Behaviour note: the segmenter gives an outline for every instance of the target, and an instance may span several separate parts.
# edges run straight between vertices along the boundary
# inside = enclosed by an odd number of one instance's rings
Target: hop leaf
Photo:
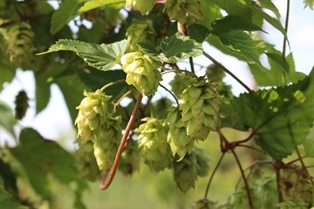
[[[94,154],[93,143],[91,140],[87,141],[83,140],[79,138],[78,140],[79,146],[78,150],[76,150],[75,154],[77,166],[80,176],[91,181],[95,181],[96,179],[100,177],[100,173]]]
[[[168,111],[167,121],[169,124],[169,131],[167,137],[167,139],[170,145],[173,155],[178,155],[179,157],[178,161],[180,161],[187,153],[191,153],[192,150],[194,146],[195,138],[192,137],[187,135],[185,126],[182,121],[182,117],[181,113],[179,109],[174,107],[171,107]]]
[[[29,106],[28,101],[28,97],[25,91],[23,89],[21,92],[20,90],[16,97],[15,102],[15,114],[16,118],[20,120],[24,117]]]
[[[163,120],[159,120],[155,118],[146,118],[142,120],[146,122],[142,124],[134,131],[139,134],[139,151],[141,156],[145,159],[145,163],[149,165],[151,169],[156,170],[154,171],[159,171],[163,170],[170,165],[172,156],[169,145],[167,142],[167,138],[168,128],[165,124]]]
[[[217,92],[213,88],[209,83],[203,84],[205,85],[197,86],[191,85],[184,90],[182,94],[183,101],[180,105],[180,109],[182,110],[182,121],[186,126],[187,135],[203,140],[206,139],[210,131],[215,131],[217,128],[219,112],[220,104],[221,102]]]
[[[113,164],[118,147],[122,136],[122,132],[120,124],[121,124],[121,120],[120,116],[115,118],[109,118],[107,122],[106,122],[98,132],[96,132],[93,142],[94,142],[94,153],[98,166],[100,170],[106,170],[110,168]]]
[[[126,54],[125,58],[125,62],[122,67],[125,73],[127,73],[126,81],[129,85],[133,85],[140,93],[149,96],[154,95],[161,80],[162,80],[161,75],[157,68],[161,66],[160,62],[154,60],[147,55],[142,52],[139,51],[135,52]]]
[[[81,104],[76,108],[79,109],[78,115],[75,121],[76,126],[77,124],[78,130],[78,136],[86,140],[92,138],[93,135],[98,132],[101,128],[102,124],[104,124],[109,116],[109,114],[107,108],[107,102],[110,98],[110,96],[106,95],[99,90],[95,91],[97,92],[90,92],[84,91],[84,95],[85,97],[81,102]]]

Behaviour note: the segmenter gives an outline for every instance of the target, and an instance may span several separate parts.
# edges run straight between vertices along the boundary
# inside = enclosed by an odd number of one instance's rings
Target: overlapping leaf
[[[87,64],[100,70],[107,70],[112,68],[115,64],[119,63],[122,55],[126,49],[128,41],[124,40],[110,44],[100,44],[102,45],[97,44],[89,43],[73,40],[61,39],[51,46],[47,52],[39,53],[42,54],[59,51],[73,51],[79,56],[84,59]]]
[[[183,60],[188,58],[191,57],[196,57],[202,55],[203,52],[202,45],[194,40],[186,36],[172,36],[162,40],[160,44],[160,48],[162,52],[161,56],[160,54],[160,59],[165,62],[174,63],[178,62],[179,60]]]
[[[267,90],[261,90],[240,95],[231,102],[233,107],[239,115],[243,124],[247,127],[251,127],[257,132],[256,143],[274,159],[281,159],[290,155],[295,148],[295,146],[301,144],[305,139],[310,129],[313,125],[314,119],[314,71],[313,69],[309,76],[298,83],[289,86],[274,88]]]
[[[14,129],[13,128],[16,123],[15,117],[11,108],[4,102],[0,100],[0,128],[2,128],[5,130],[14,137],[15,137]]]

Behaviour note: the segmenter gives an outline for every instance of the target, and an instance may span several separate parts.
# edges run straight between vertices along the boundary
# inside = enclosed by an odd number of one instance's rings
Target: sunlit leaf
[[[123,3],[127,0],[94,0],[90,1],[86,0],[85,1],[84,5],[80,7],[79,12],[79,13],[83,13],[87,11],[101,7],[102,7],[109,4]]]
[[[120,63],[121,57],[126,49],[128,41],[124,40],[110,44],[101,44],[101,45],[72,40],[64,39],[58,40],[56,44],[52,45],[47,52],[40,53],[39,55],[58,51],[72,51],[82,58],[87,64],[100,70],[107,70],[112,68],[115,64]]]
[[[175,63],[177,61],[186,59],[190,57],[196,57],[202,55],[203,52],[202,45],[194,40],[186,36],[172,36],[162,40],[160,44],[160,48],[162,52],[160,56],[161,60],[165,62]]]

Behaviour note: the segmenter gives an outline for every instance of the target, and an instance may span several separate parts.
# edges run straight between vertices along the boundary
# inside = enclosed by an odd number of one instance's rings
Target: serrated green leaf
[[[254,2],[250,0],[246,0],[248,6],[249,6],[253,13],[254,13],[260,16],[264,19],[274,27],[278,30],[287,38],[287,36],[286,32],[279,19],[274,18],[265,12],[264,12],[262,8],[260,7]]]
[[[204,17],[201,21],[197,23],[201,25],[209,29],[212,29],[212,27],[211,25],[214,20],[221,17],[221,8],[215,4],[211,1],[201,1],[199,2],[203,11]],[[190,36],[190,31],[189,34]]]
[[[94,9],[105,6],[106,5],[110,4],[125,3],[126,0],[91,0],[93,1],[89,0],[90,1],[85,0],[85,1],[84,5],[80,8],[78,9],[79,13],[83,13],[88,11]]]
[[[0,100],[0,127],[7,131],[9,134],[15,138],[16,136],[13,128],[16,123],[16,120],[12,110],[6,103]]]
[[[56,10],[52,16],[51,20],[51,24],[50,33],[53,34],[57,33],[59,31],[72,19],[78,15],[78,10],[81,6],[83,2],[81,1],[83,0],[64,0],[66,1],[62,1],[59,8]]]
[[[140,50],[143,51],[143,52],[151,57],[156,58],[158,55],[158,53],[154,45],[155,44],[153,44],[150,42],[141,42],[137,44]]]
[[[87,64],[100,70],[107,70],[112,68],[115,64],[120,63],[120,59],[127,47],[128,41],[124,40],[110,44],[101,44],[101,45],[73,40],[65,39],[61,39],[55,43],[57,44],[52,45],[47,52],[40,53],[39,55],[59,51],[72,51],[82,58]]]
[[[72,182],[79,182],[77,171],[75,167],[75,160],[73,156],[65,150],[59,146],[56,142],[50,140],[44,139],[35,129],[27,128],[22,130],[20,137],[20,144],[14,148],[11,148],[10,151],[14,157],[21,165],[25,172],[30,183],[36,192],[44,198],[48,198],[50,193],[49,180],[49,175],[52,175],[60,181],[66,185],[70,184]]]
[[[307,157],[314,157],[314,138],[308,138],[303,142],[303,146]]]
[[[251,64],[249,62],[249,66],[255,80],[259,86],[281,86],[286,85],[290,83],[295,83],[303,79],[304,79],[305,75],[301,72],[296,72],[294,63],[293,54],[291,53],[287,56],[285,60],[282,60],[281,52],[277,51],[272,53],[268,55],[269,65],[270,63],[270,69],[265,68],[261,65]]]
[[[188,58],[191,57],[196,57],[202,55],[203,51],[202,45],[194,40],[193,40],[186,36],[172,36],[162,40],[160,44],[160,48],[162,52],[161,56],[160,54],[160,59],[165,62],[174,63],[178,62],[179,60],[183,60]]]
[[[1,209],[25,209],[29,208],[22,205],[7,192],[4,187],[4,183],[1,177],[0,180],[0,197]]]
[[[236,98],[231,101],[233,107],[241,117],[242,122],[244,126],[253,128],[257,134],[255,140],[258,145],[274,159],[279,160],[290,155],[297,145],[301,144],[305,139],[313,125],[314,119],[314,71],[313,69],[309,76],[298,83],[289,86],[274,88],[267,90],[260,90],[256,92],[245,93]]]
[[[250,35],[242,31],[238,30],[235,30],[225,33],[219,31],[215,31],[214,34],[220,37],[220,40],[222,44],[230,50],[237,54],[241,54],[241,55],[246,57],[247,59],[248,60],[252,62],[252,61],[258,64],[260,64],[259,56],[259,52],[257,51],[255,42],[253,40],[250,36]]]
[[[245,19],[237,15],[229,15],[217,20],[212,23],[213,30],[216,32],[222,33],[226,33],[233,30],[253,31],[262,30],[260,27]]]
[[[194,24],[188,27],[188,33],[190,38],[200,43],[204,42],[207,38],[211,32],[210,30],[203,26],[198,24]]]
[[[281,15],[279,11],[276,6],[275,6],[271,0],[259,0],[260,3],[262,8],[268,9],[274,13],[276,15],[277,19],[280,19]]]

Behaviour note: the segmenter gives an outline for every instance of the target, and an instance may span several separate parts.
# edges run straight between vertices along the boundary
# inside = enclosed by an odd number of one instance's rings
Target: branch
[[[137,99],[137,101],[134,107],[131,115],[125,130],[125,132],[123,136],[119,145],[118,150],[115,157],[114,163],[110,171],[110,175],[109,172],[109,170],[107,170],[103,173],[99,186],[100,189],[103,190],[107,189],[110,185],[114,177],[118,167],[119,162],[121,155],[125,148],[126,143],[130,132],[135,120],[135,117],[137,113],[141,103],[143,97],[144,96],[140,94]],[[106,178],[109,173],[109,177],[107,181],[105,183]]]
[[[221,68],[221,69],[232,77],[239,83],[249,92],[252,90],[237,77],[230,71],[224,66],[208,54],[204,51],[203,50],[203,55],[213,62],[215,64]]]

